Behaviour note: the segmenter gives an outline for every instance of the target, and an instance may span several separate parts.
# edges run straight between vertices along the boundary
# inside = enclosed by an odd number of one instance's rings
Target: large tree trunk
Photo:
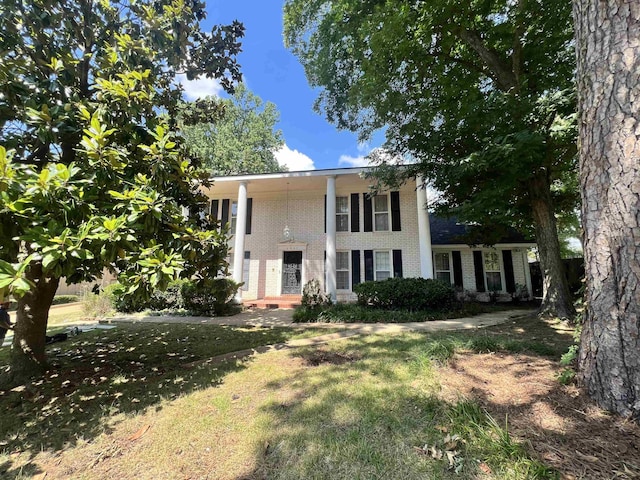
[[[45,344],[45,338],[50,308],[59,283],[59,278],[51,278],[42,274],[42,269],[40,265],[32,265],[25,276],[36,285],[28,293],[18,300],[15,328],[11,354],[9,383],[19,384],[30,378],[42,374],[46,367]]]
[[[530,181],[529,186],[536,239],[540,258],[540,263],[543,279],[543,297],[540,314],[562,318],[572,318],[575,314],[572,297],[569,289],[560,254],[560,247],[549,182],[545,172],[541,171]]]
[[[574,0],[580,115],[579,147],[586,276],[586,304],[579,359],[580,378],[590,395],[603,407],[626,416],[640,417],[640,111],[640,3],[636,0]]]

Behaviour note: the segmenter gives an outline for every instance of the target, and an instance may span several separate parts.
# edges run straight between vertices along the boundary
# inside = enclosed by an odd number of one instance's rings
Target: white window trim
[[[372,217],[373,215],[372,221],[373,225],[372,226],[374,232],[391,232],[391,225],[392,221],[391,214],[391,204],[390,193],[384,193],[382,194],[374,195],[372,198]],[[376,212],[375,207],[375,196],[387,196],[387,212],[386,210],[387,218],[387,230],[378,230],[376,227],[376,213],[381,214],[386,212]]]
[[[433,275],[434,279],[437,279],[437,272],[448,272],[450,276],[450,284],[454,286],[454,276],[453,269],[452,252],[450,251],[433,251]],[[436,257],[437,254],[447,254],[449,258],[449,270],[437,270],[437,266]],[[486,276],[485,278],[485,284],[486,282]],[[484,256],[483,259],[484,262]]]
[[[377,266],[376,257],[376,253],[385,252],[388,254],[389,264],[389,278],[394,278],[393,258],[392,251],[393,250],[379,249],[373,251],[373,267],[374,281],[378,281],[377,274],[378,271]]]
[[[343,292],[348,291],[352,291],[351,263],[351,252],[348,250],[337,250],[336,253],[347,253],[347,269],[338,269],[336,260],[336,278],[338,271],[344,272],[344,271],[348,272],[348,289],[340,289],[338,288],[336,289]],[[337,277],[336,279],[336,287],[337,285]]]
[[[501,287],[501,291],[495,291],[498,293],[506,293],[505,278],[504,268],[502,255],[500,250],[486,249],[482,251],[482,259],[483,275],[485,290],[487,293],[491,293],[488,287],[487,276],[487,272],[486,268],[485,257],[486,253],[495,253],[498,257],[498,262],[500,270]],[[493,269],[491,272],[495,272]]]
[[[337,210],[337,199],[336,202],[336,233],[339,234],[349,233],[351,229],[350,230],[351,220],[351,214],[350,195],[336,195],[336,199],[339,197],[343,197],[347,199],[347,213],[339,213]],[[338,230],[337,227],[338,223],[337,219],[338,215],[347,215],[347,230]]]

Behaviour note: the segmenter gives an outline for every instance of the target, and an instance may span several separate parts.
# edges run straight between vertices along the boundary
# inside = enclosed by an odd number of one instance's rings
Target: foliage
[[[78,302],[80,299],[78,295],[56,295],[53,300],[52,305],[57,305],[71,303]]]
[[[305,284],[303,288],[301,302],[301,306],[312,309],[332,304],[330,296],[325,293],[321,287],[320,282],[316,279],[312,279]]]
[[[237,283],[228,278],[215,278],[211,279],[203,279],[199,281],[190,281],[183,284],[180,291],[185,308],[194,314],[201,315],[223,315],[231,311],[231,301],[235,293],[242,284]]]
[[[191,153],[201,160],[204,166],[214,174],[222,176],[236,174],[281,172],[284,168],[276,161],[275,153],[284,143],[281,131],[274,128],[280,118],[276,106],[270,102],[265,103],[243,84],[239,84],[231,98],[222,100],[211,98],[200,100],[213,108],[217,106],[221,113],[215,121],[208,119],[182,128],[182,133]]]
[[[559,244],[547,238],[557,236],[555,215],[574,214],[578,200],[576,173],[576,103],[574,82],[575,58],[572,41],[571,3],[564,0],[491,0],[414,2],[407,0],[369,0],[361,3],[347,0],[288,0],[285,4],[285,42],[303,63],[309,83],[320,90],[315,107],[338,127],[358,132],[366,140],[376,131],[384,128],[387,141],[383,149],[369,155],[376,168],[373,175],[380,184],[393,187],[420,174],[443,194],[431,202],[439,213],[483,225],[483,243],[495,244],[510,225],[528,233],[535,232],[542,251],[541,262],[556,265],[560,260]],[[570,313],[571,306],[560,270],[549,268],[551,296],[545,295],[545,306]],[[394,168],[397,163],[406,163],[403,169]]]
[[[216,26],[209,34],[199,29],[205,14],[203,2],[174,0],[89,3],[84,0],[27,3],[4,0],[0,5],[0,215],[0,288],[20,297],[19,304],[12,371],[16,374],[30,374],[44,365],[45,314],[61,276],[71,283],[94,280],[106,268],[116,274],[129,295],[146,301],[154,289],[164,289],[175,277],[214,277],[226,269],[226,237],[206,218],[183,219],[182,209],[202,210],[206,202],[198,186],[208,178],[196,162],[189,161],[183,141],[173,130],[181,88],[175,84],[176,73],[185,73],[189,79],[202,75],[219,79],[227,90],[241,77],[234,56],[241,50],[237,39],[243,35],[243,25]],[[27,322],[21,318],[20,302],[38,314]]]
[[[113,297],[111,293],[115,287],[108,288],[98,293],[87,290],[82,294],[82,312],[85,317],[94,318],[102,318],[108,316],[114,311],[113,302]]]
[[[353,290],[358,298],[358,304],[383,309],[403,309],[413,311],[417,310],[440,309],[448,308],[454,305],[456,301],[455,291],[451,285],[443,281],[419,278],[390,278],[383,281],[375,281],[365,282],[354,286]]]

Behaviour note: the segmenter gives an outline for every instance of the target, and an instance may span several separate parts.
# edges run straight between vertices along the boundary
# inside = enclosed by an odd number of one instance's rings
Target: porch
[[[261,299],[249,300],[244,300],[243,305],[250,309],[292,309],[301,305],[301,295],[287,294],[279,296],[267,297]]]

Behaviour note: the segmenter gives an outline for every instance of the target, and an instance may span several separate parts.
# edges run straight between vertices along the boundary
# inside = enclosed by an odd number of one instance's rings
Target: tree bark
[[[550,188],[550,184],[545,171],[541,171],[529,182],[529,191],[531,199],[532,213],[534,222],[536,241],[539,253],[541,270],[543,275],[543,298],[539,314],[563,318],[571,318],[576,314],[561,258],[559,241]]]
[[[626,416],[640,418],[640,108],[640,3],[636,0],[575,0],[573,5],[578,69],[580,175],[586,275],[586,303],[579,358],[579,378],[590,394],[602,407]]]
[[[59,278],[46,277],[42,272],[41,264],[30,266],[26,277],[36,285],[18,301],[10,363],[9,382],[15,384],[22,383],[28,379],[43,373],[46,368],[45,343],[45,338],[50,308],[59,283]]]

